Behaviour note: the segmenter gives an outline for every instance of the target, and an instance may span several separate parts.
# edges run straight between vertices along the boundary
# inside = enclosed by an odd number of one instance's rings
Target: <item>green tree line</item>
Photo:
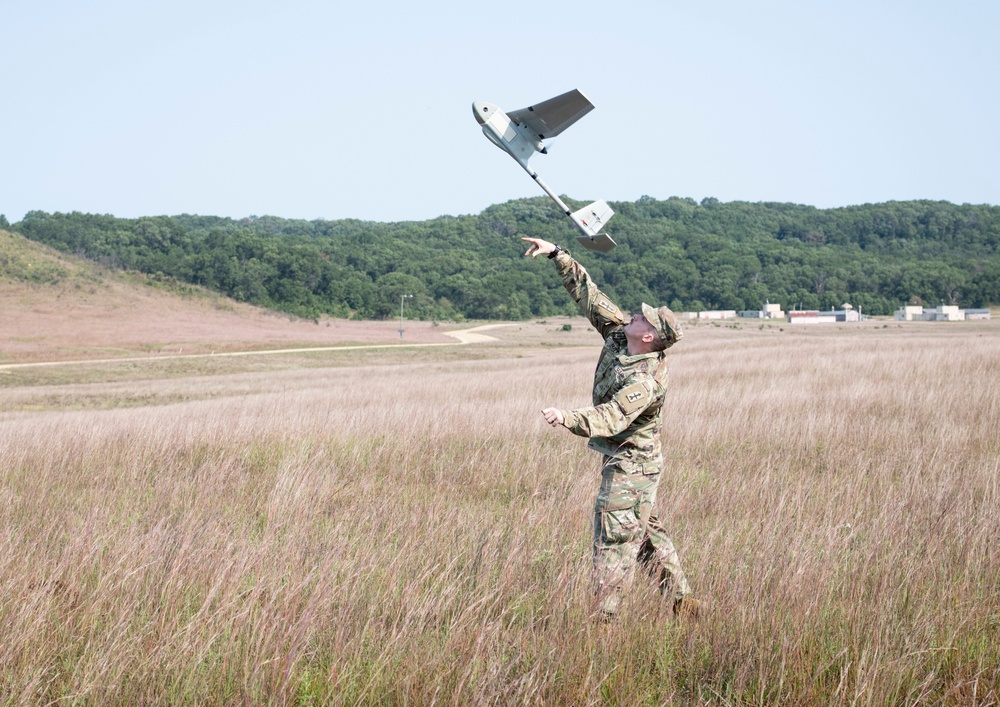
[[[570,221],[543,196],[491,206],[478,215],[444,216],[427,221],[387,223],[352,220],[293,220],[267,216],[238,219],[190,215],[122,219],[107,215],[31,212],[11,228],[33,240],[112,266],[171,278],[210,288],[235,299],[306,317],[323,315],[386,318],[398,315],[401,296],[408,293],[407,316],[426,319],[521,319],[574,312],[551,269],[524,257],[521,236],[540,237],[567,246],[623,308],[636,308],[641,301],[667,304],[676,311],[711,309],[756,310],[768,301],[792,309],[836,309],[846,301],[870,314],[888,314],[905,302],[982,307],[1000,304],[1000,207],[932,201],[893,202],[828,209],[785,203],[724,202],[674,197],[662,201],[645,196],[634,202],[612,202],[616,215],[608,229],[620,246],[608,254],[592,254],[576,244]],[[565,199],[574,209],[584,204]]]

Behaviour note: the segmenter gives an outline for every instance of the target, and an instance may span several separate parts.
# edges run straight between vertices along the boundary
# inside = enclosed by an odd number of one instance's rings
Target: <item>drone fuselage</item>
[[[491,142],[506,152],[527,170],[528,159],[536,152],[546,153],[542,139],[531,131],[527,126],[519,124],[494,104],[475,100],[473,104],[473,111],[477,121],[482,127],[483,132]]]

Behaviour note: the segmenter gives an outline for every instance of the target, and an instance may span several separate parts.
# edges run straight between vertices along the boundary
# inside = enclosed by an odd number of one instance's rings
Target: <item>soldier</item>
[[[644,303],[627,324],[621,310],[592,282],[586,270],[559,246],[537,238],[521,238],[531,244],[524,255],[545,255],[554,260],[564,286],[605,341],[594,375],[593,406],[568,411],[546,406],[541,412],[551,426],[563,426],[575,434],[589,438],[588,446],[602,454],[601,483],[594,509],[593,584],[600,617],[610,621],[619,611],[622,594],[628,587],[637,560],[647,568],[664,596],[672,597],[674,616],[698,616],[699,602],[689,596],[690,590],[673,544],[654,511],[655,496],[663,464],[660,440],[662,409],[667,383],[666,350],[683,336],[673,312],[665,306],[656,309]]]

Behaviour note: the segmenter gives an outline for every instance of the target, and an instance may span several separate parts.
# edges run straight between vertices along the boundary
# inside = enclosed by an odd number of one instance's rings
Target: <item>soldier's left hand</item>
[[[562,425],[564,421],[564,418],[561,410],[553,407],[547,407],[541,411],[547,422],[552,426]]]

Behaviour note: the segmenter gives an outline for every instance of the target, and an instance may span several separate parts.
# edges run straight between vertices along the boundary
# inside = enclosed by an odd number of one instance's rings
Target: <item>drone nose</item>
[[[492,112],[492,106],[486,102],[478,101],[474,101],[472,105],[473,113],[479,125],[484,125]]]

